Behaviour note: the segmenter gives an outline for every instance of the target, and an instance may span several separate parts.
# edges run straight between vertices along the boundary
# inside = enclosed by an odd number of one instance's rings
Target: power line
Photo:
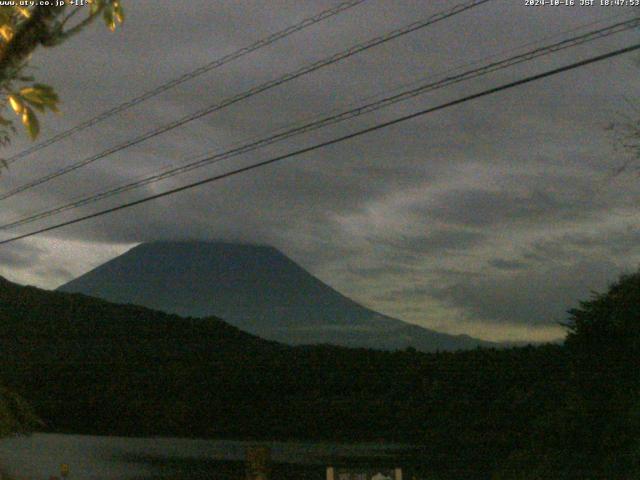
[[[484,62],[497,58],[501,55],[519,51],[525,48],[537,45],[545,41],[554,40],[599,24],[609,20],[615,20],[628,16],[623,13],[605,17],[550,35],[520,44],[498,52],[442,71],[398,86],[388,90],[364,97],[358,98],[360,102],[373,100],[382,96],[402,91],[406,89],[424,84],[424,80],[450,75],[465,68],[480,65]],[[148,180],[165,173],[171,173],[175,167],[167,167],[150,177],[141,174],[132,179],[133,183],[112,187],[108,190],[89,196],[77,195],[67,204],[52,209],[30,214],[26,217],[17,219],[8,224],[0,225],[0,230],[30,223],[44,217],[101,200],[115,194],[127,191],[138,186],[138,180],[146,185]],[[270,134],[285,131],[296,126],[304,125],[308,122],[323,118],[326,114],[317,115],[306,117],[303,121],[291,122],[271,130]],[[251,137],[245,138],[244,142],[238,141],[231,144],[229,148],[241,146],[248,141],[254,141],[260,138],[259,134]],[[191,162],[199,158],[203,155],[197,155],[187,161]],[[352,101],[348,106],[355,107],[359,103]],[[335,113],[341,110],[334,107],[329,113]]]
[[[247,166],[200,180],[186,185],[130,202],[41,229],[0,241],[0,246],[26,238],[98,217],[197,187],[282,161],[297,156],[348,140],[425,115],[483,97],[571,70],[611,58],[640,49],[640,43],[600,55],[511,82],[432,107],[385,122],[342,136]]]
[[[108,156],[179,127],[217,111],[310,73],[397,38],[403,36],[441,21],[493,0],[471,0],[430,16],[424,20],[418,21],[342,51],[282,76],[276,79],[257,86],[167,124],[92,156],[22,185],[0,195],[0,200],[4,200],[25,191],[83,167]]]
[[[593,41],[640,26],[640,18],[635,18],[592,31],[492,63],[413,88],[358,107],[316,120],[223,152],[209,155],[188,164],[168,169],[121,186],[82,198],[66,204],[1,225],[0,230],[4,230],[27,224],[122,193],[184,173],[214,163],[234,157],[283,140],[295,136],[360,116],[425,93],[503,69],[553,53]]]
[[[457,75],[448,77],[442,80],[415,88],[354,109],[294,128],[279,134],[270,136],[237,148],[218,154],[178,167],[173,168],[128,184],[87,197],[62,206],[23,218],[1,226],[0,229],[7,229],[36,221],[70,209],[85,205],[129,190],[165,179],[213,163],[233,157],[299,134],[304,133],[368,113],[432,90],[473,78],[564,49],[578,45],[629,29],[637,27],[640,23],[640,19],[633,19],[568,39],[543,47]]]
[[[293,34],[363,3],[368,0],[352,0],[343,2],[336,6],[304,19],[297,23],[226,55],[197,68],[144,93],[97,115],[46,140],[32,146],[6,159],[6,164],[10,165],[16,161],[72,135],[95,125],[110,117],[135,106],[177,86],[199,76],[276,42]]]

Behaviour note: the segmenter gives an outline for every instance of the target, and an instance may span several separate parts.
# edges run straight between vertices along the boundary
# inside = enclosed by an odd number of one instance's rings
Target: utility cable
[[[22,185],[0,195],[0,202],[17,194],[79,169],[94,162],[172,130],[217,111],[298,78],[372,48],[456,15],[493,0],[472,0],[435,14],[423,20],[408,25],[349,48],[324,59],[313,63],[268,82],[264,83],[167,124],[85,159],[57,170],[37,179]]]
[[[71,225],[102,216],[174,194],[250,171],[323,148],[333,145],[416,118],[477,99],[539,80],[634,51],[640,49],[640,43],[633,45],[544,72],[536,75],[530,76],[432,107],[385,122],[339,137],[326,141],[247,166],[200,180],[186,185],[87,215],[0,241],[0,245],[6,244]]]
[[[150,99],[181,84],[191,80],[199,76],[276,42],[293,34],[354,7],[367,0],[351,0],[343,2],[336,6],[304,19],[300,22],[275,33],[197,68],[127,101],[103,112],[47,139],[23,150],[6,159],[6,164],[10,165],[18,160],[81,131],[91,127],[114,115],[124,111]]]
[[[342,112],[322,118],[220,153],[211,154],[184,165],[164,170],[160,172],[120,186],[67,203],[67,204],[21,218],[0,226],[0,231],[24,225],[128,191],[147,185],[249,152],[283,140],[363,115],[428,92],[491,73],[562,50],[590,42],[630,29],[640,27],[640,18],[635,18],[570,38],[486,65],[433,82],[423,84],[415,88]]]

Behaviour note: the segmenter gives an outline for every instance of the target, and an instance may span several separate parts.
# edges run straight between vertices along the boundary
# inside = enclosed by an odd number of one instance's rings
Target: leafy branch
[[[84,18],[79,17],[80,8],[66,5],[22,7],[18,6],[0,6],[0,145],[6,145],[16,131],[12,119],[3,112],[8,105],[20,119],[30,137],[34,139],[38,136],[40,129],[37,113],[44,113],[48,110],[58,112],[59,98],[52,87],[41,83],[34,83],[34,78],[24,74],[32,53],[39,47],[53,47],[59,45],[80,32],[100,17],[112,32],[124,21],[124,11],[120,0],[88,0],[88,12]]]

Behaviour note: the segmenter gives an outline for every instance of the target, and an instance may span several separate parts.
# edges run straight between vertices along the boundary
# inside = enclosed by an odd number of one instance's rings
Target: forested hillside
[[[268,439],[308,439],[398,441],[421,445],[420,461],[425,471],[440,472],[441,478],[458,478],[462,471],[486,478],[550,478],[548,469],[563,474],[553,478],[585,478],[577,474],[599,468],[615,471],[622,459],[630,460],[626,473],[638,459],[638,424],[628,420],[637,413],[638,372],[626,363],[638,360],[638,275],[622,281],[634,284],[624,305],[630,317],[611,330],[603,327],[593,318],[604,306],[586,304],[581,307],[596,311],[590,318],[574,310],[567,346],[552,345],[501,350],[490,349],[426,354],[411,349],[393,352],[325,346],[288,347],[249,335],[216,319],[186,319],[134,306],[120,306],[81,295],[46,291],[0,282],[2,356],[0,377],[34,406],[49,431],[125,435],[166,435]],[[617,320],[621,311],[611,308]]]

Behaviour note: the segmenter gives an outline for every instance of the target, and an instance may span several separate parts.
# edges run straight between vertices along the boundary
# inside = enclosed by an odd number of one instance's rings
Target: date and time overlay
[[[623,7],[636,7],[640,6],[640,0],[524,0],[524,4],[531,7],[540,6],[572,7],[587,7],[600,6]]]
[[[532,7],[589,7],[597,6],[626,7],[636,7],[640,6],[640,0],[523,0],[525,6]],[[0,6],[20,6],[24,7],[45,6],[84,6],[90,3],[86,0],[0,0]]]

